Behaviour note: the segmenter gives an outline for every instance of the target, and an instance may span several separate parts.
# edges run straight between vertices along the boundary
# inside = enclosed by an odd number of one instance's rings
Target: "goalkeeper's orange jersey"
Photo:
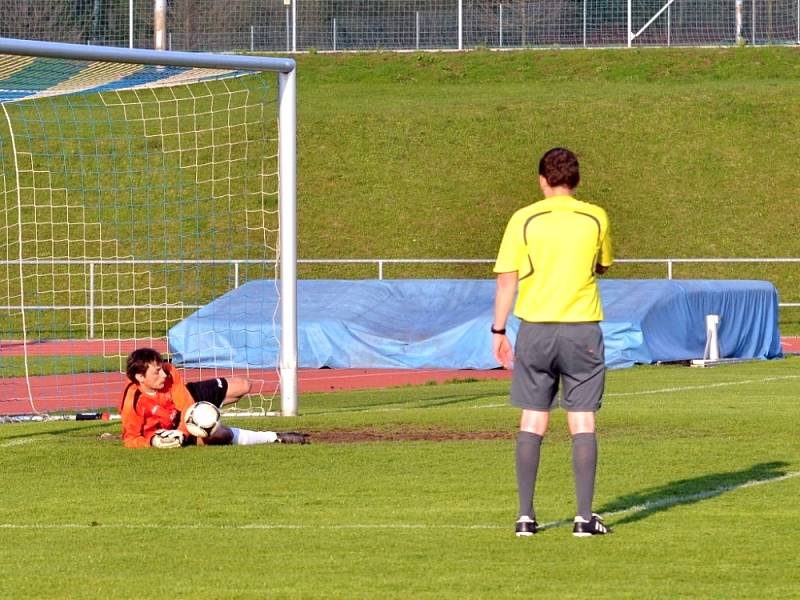
[[[165,363],[161,365],[168,376],[163,388],[152,395],[143,392],[138,383],[129,383],[124,391],[120,410],[123,431],[122,435],[123,443],[126,447],[133,448],[149,447],[151,439],[158,429],[179,429],[189,436],[181,415],[194,401],[183,383],[179,373],[171,364]]]

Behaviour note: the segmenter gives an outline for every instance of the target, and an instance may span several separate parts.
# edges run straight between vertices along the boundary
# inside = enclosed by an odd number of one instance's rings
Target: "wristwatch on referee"
[[[492,334],[505,335],[506,333],[506,329],[505,327],[498,329],[495,328],[493,324],[491,326],[491,332]]]

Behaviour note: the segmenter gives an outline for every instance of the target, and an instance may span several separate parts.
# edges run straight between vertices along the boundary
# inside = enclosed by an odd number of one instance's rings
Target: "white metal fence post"
[[[742,33],[743,21],[742,23],[743,9],[743,0],[736,0],[735,5],[735,40],[737,44],[741,44],[743,39]]]
[[[671,4],[667,9],[667,46],[671,46]]]
[[[583,0],[583,23],[582,32],[583,42],[583,46],[586,47],[587,43],[587,0]]]
[[[463,0],[458,0],[458,50],[463,50]]]
[[[292,4],[292,52],[297,52],[297,4],[299,0],[294,0],[290,3]]]
[[[502,48],[503,46],[503,5],[501,2],[499,5],[499,47]]]
[[[628,0],[627,3],[627,46],[629,49],[632,45],[632,38],[633,34],[632,27],[632,0]]]
[[[134,0],[129,0],[129,48],[133,48],[134,42]]]

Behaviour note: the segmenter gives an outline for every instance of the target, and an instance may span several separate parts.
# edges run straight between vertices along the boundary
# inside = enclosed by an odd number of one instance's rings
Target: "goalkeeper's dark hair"
[[[540,160],[539,165],[539,175],[543,176],[550,187],[555,187],[566,186],[572,189],[576,188],[580,181],[579,163],[575,154],[567,149],[558,147],[550,150],[545,153]]]
[[[160,353],[152,348],[140,348],[133,351],[128,357],[126,367],[126,375],[130,381],[136,383],[136,374],[145,374],[150,364],[155,364],[160,366],[164,361]]]

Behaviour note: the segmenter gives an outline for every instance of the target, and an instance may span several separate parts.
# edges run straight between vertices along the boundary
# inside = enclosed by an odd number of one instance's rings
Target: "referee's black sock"
[[[597,461],[597,440],[595,432],[589,433],[579,433],[572,436],[572,455],[577,505],[577,514],[587,520],[591,519],[592,507]]]
[[[533,500],[540,456],[540,449],[543,437],[537,434],[525,431],[520,431],[517,438],[516,451],[516,468],[519,502],[519,511],[518,516],[527,516],[534,518]]]

